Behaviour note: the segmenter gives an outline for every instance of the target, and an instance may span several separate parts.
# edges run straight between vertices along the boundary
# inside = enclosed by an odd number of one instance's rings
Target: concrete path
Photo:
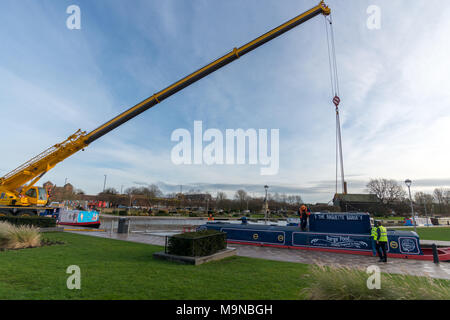
[[[426,245],[428,246],[433,244],[433,243],[437,245],[439,247],[450,247],[450,241],[446,241],[428,240],[420,240],[420,244],[422,245]]]
[[[370,265],[378,265],[382,272],[400,274],[407,274],[421,276],[429,276],[433,278],[450,279],[450,263],[446,262],[435,264],[430,261],[425,261],[401,259],[391,259],[386,263],[378,263],[378,258],[358,255],[332,253],[290,249],[250,246],[233,244],[229,246],[237,249],[237,255],[241,256],[271,260],[292,262],[310,264],[321,264],[331,266],[343,266],[355,268],[365,269]],[[107,232],[91,231],[87,232],[73,231],[68,231],[74,233],[106,238],[156,245],[164,246],[165,242],[165,237],[160,235],[139,233],[121,234]]]

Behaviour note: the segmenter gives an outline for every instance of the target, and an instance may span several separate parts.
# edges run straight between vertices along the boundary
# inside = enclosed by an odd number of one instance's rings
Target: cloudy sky
[[[327,47],[324,18],[319,16],[261,47],[172,97],[93,143],[85,151],[74,155],[53,169],[43,179],[62,185],[66,179],[89,194],[96,194],[103,189],[104,175],[107,175],[107,187],[126,188],[135,185],[158,183],[165,192],[196,189],[213,193],[221,189],[231,194],[241,186],[254,195],[262,194],[265,183],[274,191],[300,195],[307,202],[326,202],[332,199],[335,189],[335,117],[330,86]],[[28,1],[2,0],[0,4],[0,40],[0,107],[2,131],[0,176],[81,128],[89,132],[119,113],[207,63],[316,5],[318,0],[190,0],[150,0]],[[450,41],[450,1],[400,1],[328,0],[333,15],[340,86],[342,131],[345,173],[351,193],[363,192],[369,178],[413,179],[413,191],[430,191],[435,187],[450,187]],[[202,120],[204,129],[215,128],[224,133],[226,129],[279,129],[279,169],[277,175],[265,176],[260,174],[261,165],[175,165],[171,159],[171,150],[177,144],[171,140],[172,131],[181,128],[193,132],[194,120]],[[81,30],[67,29],[67,7],[74,4],[81,8]],[[377,5],[381,11],[381,28],[373,31],[367,27],[369,5]]]

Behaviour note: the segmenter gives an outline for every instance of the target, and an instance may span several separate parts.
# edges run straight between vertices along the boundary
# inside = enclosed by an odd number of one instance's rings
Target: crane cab
[[[34,206],[44,206],[47,204],[48,200],[48,195],[46,189],[42,187],[38,187],[34,186],[32,187],[26,191],[25,195],[28,201],[29,205]]]
[[[0,188],[0,205],[5,206],[45,206],[48,201],[48,195],[46,189],[42,187],[33,186],[25,192],[25,195],[19,195]]]

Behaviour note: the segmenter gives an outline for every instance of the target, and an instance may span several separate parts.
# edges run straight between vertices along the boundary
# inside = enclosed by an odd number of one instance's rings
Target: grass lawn
[[[221,261],[213,262],[198,266],[182,265],[153,259],[152,253],[162,250],[162,247],[67,233],[46,233],[45,238],[66,241],[65,245],[55,245],[38,248],[6,251],[0,252],[0,299],[298,299],[300,292],[304,285],[300,276],[308,271],[309,266],[296,263],[277,262],[243,257],[231,257]],[[81,290],[69,290],[66,286],[67,279],[70,275],[65,273],[69,265],[78,265],[81,270]]]
[[[450,227],[417,227],[417,232],[419,235],[420,239],[427,240],[450,241]],[[388,228],[391,229],[413,231],[414,231],[414,228]]]
[[[332,281],[305,264],[272,261],[235,256],[226,259],[197,266],[183,265],[154,259],[151,254],[162,249],[162,247],[67,233],[47,233],[42,236],[49,239],[64,241],[65,244],[28,249],[4,251],[0,251],[0,299],[161,299],[215,299],[222,300],[233,299],[238,300],[255,299],[305,299],[307,294],[300,291],[306,287],[318,288],[324,286],[332,293],[342,289],[342,283],[336,283],[340,288],[331,288]],[[69,275],[65,271],[69,265],[78,265],[81,270],[81,290],[67,290],[66,282]],[[361,271],[347,288],[355,287],[358,292],[364,287],[367,275]],[[337,274],[327,272],[325,276],[335,280]],[[408,276],[398,288],[409,280],[422,278]],[[450,281],[440,280],[439,282],[450,288]]]

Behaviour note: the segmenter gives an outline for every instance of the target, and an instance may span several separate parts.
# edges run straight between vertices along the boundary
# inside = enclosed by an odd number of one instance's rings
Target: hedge
[[[25,225],[45,228],[50,227],[55,227],[56,225],[56,220],[52,218],[47,217],[35,216],[15,216],[10,215],[6,216],[0,216],[0,222],[5,221],[10,223],[14,225]]]
[[[215,230],[202,230],[204,231],[190,232],[176,235],[169,237],[166,247],[166,252],[170,254],[195,257],[202,256],[208,256],[226,248],[226,233]]]

